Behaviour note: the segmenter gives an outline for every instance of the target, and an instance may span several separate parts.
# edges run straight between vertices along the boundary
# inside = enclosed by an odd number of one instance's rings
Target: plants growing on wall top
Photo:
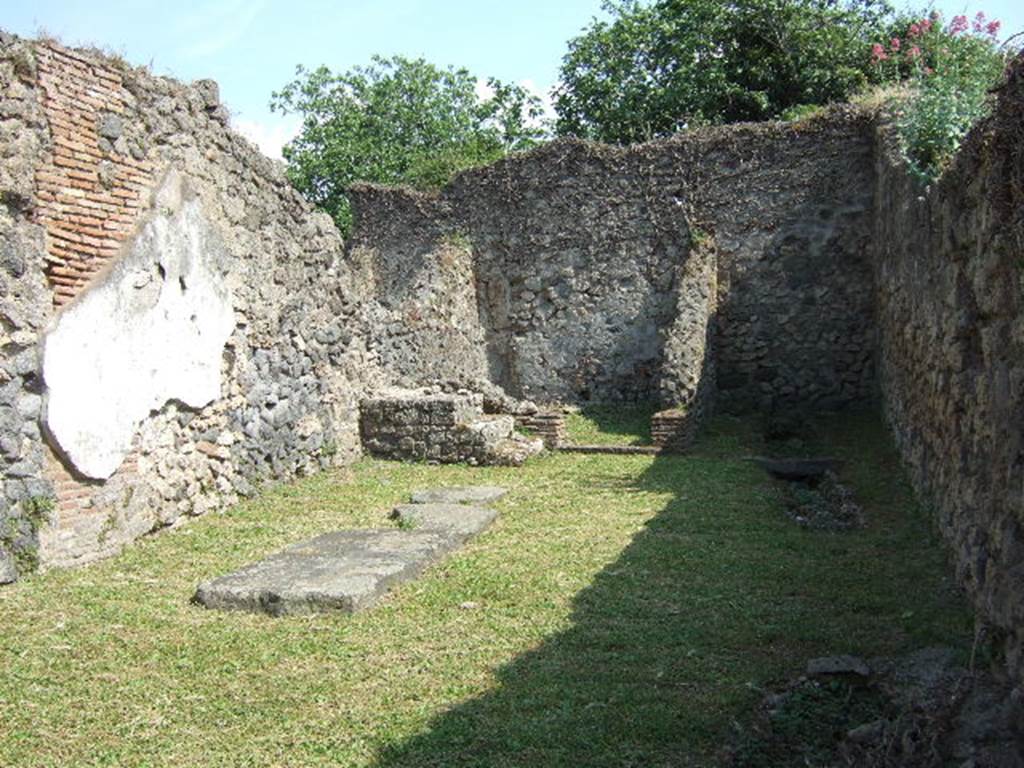
[[[971,127],[988,112],[990,99],[989,93],[1003,72],[1008,58],[1005,46],[1000,46],[998,39],[1001,23],[978,12],[971,20],[965,15],[956,15],[947,23],[937,11],[929,15],[911,20],[902,32],[872,46],[871,59],[879,80],[893,82],[904,80],[909,88],[895,100],[896,125],[903,153],[915,174],[926,181],[937,178],[948,164]]]

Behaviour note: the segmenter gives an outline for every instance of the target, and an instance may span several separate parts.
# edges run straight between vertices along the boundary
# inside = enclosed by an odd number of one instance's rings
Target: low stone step
[[[409,521],[412,529],[377,529],[336,531],[295,545],[235,572],[199,585],[193,601],[208,608],[265,613],[274,616],[297,615],[333,611],[352,613],[370,607],[394,585],[409,580],[487,527],[497,515],[493,510],[475,507],[447,505],[403,505],[395,511],[398,517]]]
[[[391,516],[414,531],[437,532],[460,544],[488,527],[497,516],[496,512],[489,508],[459,504],[425,503],[415,503],[396,506]]]
[[[657,455],[664,452],[662,448],[657,446],[611,445],[589,445],[561,444],[556,449],[561,452],[588,454],[640,455]]]
[[[451,487],[415,490],[411,495],[411,502],[415,504],[484,504],[496,501],[508,493],[505,488],[494,486],[453,486]]]

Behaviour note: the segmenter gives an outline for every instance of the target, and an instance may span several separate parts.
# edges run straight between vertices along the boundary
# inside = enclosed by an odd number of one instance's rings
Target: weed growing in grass
[[[402,516],[396,519],[396,524],[399,529],[404,530],[413,530],[418,527],[418,523],[414,518]]]

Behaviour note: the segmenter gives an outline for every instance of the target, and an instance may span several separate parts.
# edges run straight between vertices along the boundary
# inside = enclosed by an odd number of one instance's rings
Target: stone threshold
[[[555,449],[560,452],[590,454],[637,455],[658,455],[664,453],[673,453],[671,451],[659,446],[637,445],[591,445],[561,444]]]

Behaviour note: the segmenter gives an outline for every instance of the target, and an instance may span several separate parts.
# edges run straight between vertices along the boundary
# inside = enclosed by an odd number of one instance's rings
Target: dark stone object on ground
[[[842,465],[842,460],[827,457],[817,458],[805,458],[777,459],[761,457],[754,457],[752,461],[776,478],[784,480],[805,482],[821,480],[827,472],[836,472]]]
[[[851,489],[841,483],[833,472],[829,471],[817,482],[787,482],[787,494],[786,505],[787,515],[795,522],[801,526],[818,530],[845,531],[864,526],[864,514]]]
[[[807,675],[814,676],[853,675],[867,677],[871,672],[869,666],[860,658],[848,655],[840,655],[811,659],[807,665]]]

